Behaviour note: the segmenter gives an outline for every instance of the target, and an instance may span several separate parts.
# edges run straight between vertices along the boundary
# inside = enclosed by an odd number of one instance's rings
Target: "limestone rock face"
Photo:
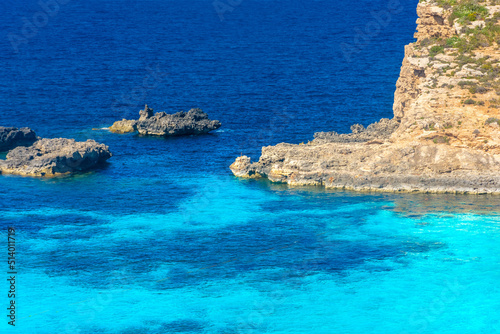
[[[38,139],[34,131],[26,127],[20,128],[20,129],[13,127],[4,127],[0,126],[0,152],[8,151],[18,146],[30,146]]]
[[[222,125],[218,120],[210,120],[207,114],[200,109],[192,109],[187,112],[182,111],[174,114],[169,114],[162,112],[154,114],[152,109],[146,105],[144,110],[140,110],[140,116],[139,120],[124,120],[115,122],[111,128],[110,126],[110,131],[117,133],[125,133],[137,131],[142,135],[165,136],[172,136],[195,135],[204,134],[217,129]]]
[[[419,39],[436,37],[437,38],[441,37],[445,38],[453,36],[455,33],[455,29],[452,23],[449,19],[452,13],[436,5],[429,4],[421,2],[417,6],[417,13],[419,17],[417,20],[417,31],[414,35],[415,38]]]
[[[129,133],[137,131],[136,124],[137,126],[137,121],[133,120],[128,120],[124,119],[121,121],[116,121],[109,129],[111,132],[120,134]]]
[[[319,132],[314,134],[315,142],[327,142],[348,143],[365,142],[373,140],[387,140],[397,128],[399,124],[396,120],[382,119],[380,121],[369,125],[366,129],[363,125],[357,124],[351,126],[352,133],[348,134],[339,134],[335,132]]]
[[[500,71],[500,36],[489,40],[477,30],[470,30],[474,26],[487,26],[491,34],[495,31],[491,25],[500,25],[500,18],[490,15],[500,11],[495,1],[487,0],[478,4],[491,14],[451,20],[453,8],[445,6],[440,7],[440,2],[429,0],[418,3],[418,31],[415,35],[417,42],[407,45],[395,93],[392,120],[384,119],[365,128],[358,124],[351,127],[352,133],[319,132],[314,135],[314,140],[304,145],[280,144],[262,148],[262,154],[258,161],[252,163],[249,157],[241,156],[229,167],[237,177],[256,178],[264,177],[275,182],[282,182],[292,185],[318,185],[330,188],[379,191],[404,191],[470,193],[500,193],[500,81],[497,76]],[[466,50],[475,47],[473,51]]]
[[[50,177],[85,171],[92,169],[103,163],[112,156],[107,146],[91,140],[84,142],[77,142],[73,139],[55,138],[57,139],[41,139],[37,141],[30,147],[18,147],[8,152],[6,160],[0,160],[0,171],[4,174],[13,174],[25,176]]]
[[[389,144],[369,143],[342,144],[302,145],[280,144],[263,148],[259,162],[251,163],[250,158],[244,156],[237,158],[230,168],[237,177],[256,178],[267,177],[270,181],[287,183],[291,185],[320,185],[329,188],[361,190],[439,192],[460,193],[500,193],[500,157],[494,157],[483,152],[432,144],[424,145],[416,142],[412,145],[400,147]]]
[[[425,58],[413,58],[414,50],[410,44],[405,47],[405,55],[401,69],[400,76],[396,84],[396,89],[393,108],[395,118],[399,120],[403,118],[405,111],[409,108],[411,103],[417,98],[421,91],[420,84],[426,77],[425,71],[429,62],[429,60]]]
[[[153,109],[148,107],[146,104],[144,110],[141,110],[139,114],[140,114],[140,116],[139,120],[142,121],[146,120],[147,119],[152,117],[154,113],[153,114]]]
[[[259,178],[263,176],[259,174],[255,174],[255,166],[252,167],[251,160],[249,157],[245,156],[241,156],[241,157],[236,158],[235,162],[230,166],[230,168],[236,176],[237,176],[245,178]]]

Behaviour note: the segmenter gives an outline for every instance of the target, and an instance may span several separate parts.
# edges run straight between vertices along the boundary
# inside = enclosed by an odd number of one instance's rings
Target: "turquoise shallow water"
[[[292,189],[267,183],[207,177],[184,184],[195,189],[192,194],[176,204],[176,209],[169,212],[136,215],[72,209],[6,210],[2,216],[18,228],[19,259],[23,268],[19,280],[19,331],[29,333],[404,333],[493,333],[499,330],[500,229],[499,216],[492,211],[491,204],[497,198],[442,195],[412,195],[362,194],[324,191],[317,189]]]

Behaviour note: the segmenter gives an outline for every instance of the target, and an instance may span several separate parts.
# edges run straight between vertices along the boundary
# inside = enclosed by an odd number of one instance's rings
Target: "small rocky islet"
[[[37,137],[36,133],[31,128],[0,127],[0,152],[8,152],[5,159],[0,161],[0,174],[8,174],[38,177],[53,177],[88,171],[99,167],[112,157],[109,147],[90,139],[84,142],[78,142],[73,139],[59,138],[50,139]],[[162,112],[154,114],[153,110],[146,105],[144,109],[139,112],[140,118],[136,120],[123,120],[114,123],[110,130],[115,133],[122,133],[137,132],[142,135],[165,136],[175,136],[204,134],[217,129],[222,125],[219,121],[209,119],[207,114],[200,109],[192,109],[187,112],[180,112],[173,114]]]
[[[44,177],[50,177],[66,175],[79,172],[83,172],[91,170],[101,165],[112,156],[107,145],[98,143],[92,139],[85,142],[78,142],[73,139],[58,138],[50,139],[37,137],[34,131],[28,128],[0,127],[0,151],[9,151],[6,156],[6,160],[0,160],[0,173],[25,176]]]
[[[187,112],[182,111],[174,114],[168,114],[165,112],[154,113],[154,110],[146,105],[144,109],[139,112],[140,119],[136,120],[129,120],[125,119],[115,122],[109,129],[111,132],[120,134],[137,132],[141,135],[160,136],[166,137],[171,136],[180,136],[205,134],[211,131],[216,130],[221,127],[221,123],[217,120],[210,120],[207,114],[198,108],[192,109]]]

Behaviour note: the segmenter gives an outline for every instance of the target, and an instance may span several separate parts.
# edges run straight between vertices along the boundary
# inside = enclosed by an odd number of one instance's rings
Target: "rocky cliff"
[[[500,193],[500,50],[500,6],[496,6],[496,1],[482,2],[454,0],[421,1],[416,9],[419,17],[417,23],[416,42],[405,47],[405,55],[396,87],[392,120],[382,120],[365,128],[359,125],[353,125],[351,134],[317,133],[314,140],[304,145],[280,144],[263,148],[259,161],[253,164],[247,156],[239,157],[230,167],[236,176],[251,178],[266,177],[272,181],[285,182],[291,185],[322,185],[328,188],[364,190],[443,192],[478,193]]]

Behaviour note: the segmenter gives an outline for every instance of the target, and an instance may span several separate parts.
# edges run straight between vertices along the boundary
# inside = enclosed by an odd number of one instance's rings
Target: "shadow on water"
[[[500,202],[500,196],[488,194],[481,195],[463,194],[392,193],[388,192],[366,191],[360,192],[345,190],[326,189],[322,186],[290,186],[284,183],[275,183],[265,179],[254,180],[252,179],[242,179],[234,177],[236,181],[246,186],[283,195],[290,195],[313,198],[318,198],[334,200],[346,200],[350,203],[362,202],[367,203],[387,202],[392,204],[381,207],[382,208],[410,218],[420,217],[426,214],[434,213],[445,214],[443,213],[456,214],[500,215],[500,210],[498,209]]]

